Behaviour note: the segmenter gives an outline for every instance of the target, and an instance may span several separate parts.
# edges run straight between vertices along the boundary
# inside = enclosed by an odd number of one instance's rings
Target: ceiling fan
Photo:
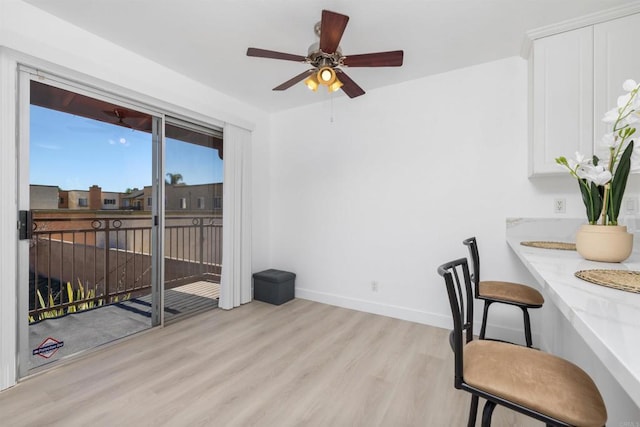
[[[124,121],[127,119],[146,119],[149,115],[141,113],[135,111],[122,108],[115,108],[111,110],[103,110],[103,113],[109,116],[114,117],[118,120],[117,123],[111,123],[121,126],[133,129],[138,128]]]
[[[348,16],[323,9],[321,21],[316,24],[314,28],[316,34],[320,39],[319,43],[312,44],[309,48],[307,56],[291,54],[256,48],[248,48],[247,56],[268,58],[300,62],[311,65],[311,69],[307,70],[276,87],[272,89],[278,91],[285,90],[303,80],[308,87],[315,91],[319,85],[326,85],[330,92],[342,89],[351,99],[361,95],[366,92],[352,80],[341,67],[378,67],[401,66],[403,62],[403,50],[344,56],[339,44],[349,19]]]

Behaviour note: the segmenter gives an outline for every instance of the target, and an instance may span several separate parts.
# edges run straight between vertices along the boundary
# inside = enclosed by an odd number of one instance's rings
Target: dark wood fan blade
[[[274,88],[272,89],[275,91],[280,91],[285,90],[308,77],[311,73],[315,71],[314,69],[310,69],[310,70],[305,71],[289,80]]]
[[[365,91],[352,80],[344,71],[340,70],[335,70],[339,72],[338,73],[337,78],[344,84],[341,88],[350,98],[354,98],[365,94]]]
[[[287,60],[299,62],[304,62],[307,58],[304,56],[291,54],[278,52],[269,50],[254,48],[247,48],[247,56],[269,58],[274,59]]]
[[[338,46],[348,22],[349,18],[348,16],[326,10],[322,10],[322,14],[320,34],[320,44],[319,46],[322,51],[329,54],[333,54],[336,50]]]
[[[146,118],[150,115],[133,110],[122,108],[115,108],[111,110],[103,110],[103,113],[109,116],[120,118]]]
[[[379,67],[402,66],[403,62],[403,50],[398,50],[396,51],[383,52],[346,56],[343,62],[345,66],[352,67]]]

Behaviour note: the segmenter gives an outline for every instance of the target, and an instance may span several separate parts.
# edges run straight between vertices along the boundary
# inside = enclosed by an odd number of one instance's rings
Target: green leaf
[[[595,224],[597,221],[602,209],[602,196],[600,195],[598,187],[593,183],[589,184],[586,180],[579,179],[578,182],[582,197],[586,210],[587,217],[590,224]]]
[[[84,288],[82,284],[82,283],[78,277],[78,281],[79,289],[78,287],[79,293],[79,298],[77,299],[84,300],[85,294]]]
[[[610,201],[609,199],[607,210],[610,221],[616,226],[620,210],[623,196],[626,188],[627,180],[630,171],[631,163],[631,155],[633,151],[634,143],[631,140],[621,156],[615,172],[611,182]]]
[[[591,191],[593,195],[593,200],[592,204],[593,208],[593,222],[590,221],[591,223],[596,224],[602,212],[604,200],[603,202],[604,194],[603,187],[598,187],[595,183],[591,182]]]
[[[42,308],[46,308],[46,304],[45,304],[43,296],[41,294],[39,289],[37,290],[37,294],[39,301],[41,309]]]
[[[74,302],[74,293],[70,282],[67,282],[67,290],[68,302],[70,303]],[[68,306],[67,311],[69,313],[75,313],[76,311],[76,307],[72,305]]]
[[[585,185],[586,181],[578,179],[578,183],[579,187],[586,210],[587,218],[591,224],[592,212],[592,206],[591,197],[589,189]]]

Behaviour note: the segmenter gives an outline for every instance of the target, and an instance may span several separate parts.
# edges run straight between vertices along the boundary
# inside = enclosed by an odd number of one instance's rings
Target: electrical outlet
[[[557,198],[555,199],[554,200],[554,213],[565,213],[566,211],[566,199],[562,198]]]
[[[372,281],[371,284],[371,290],[374,292],[378,292],[379,288],[378,282],[376,281]]]

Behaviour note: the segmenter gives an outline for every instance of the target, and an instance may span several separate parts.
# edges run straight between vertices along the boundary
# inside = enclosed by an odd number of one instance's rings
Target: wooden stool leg
[[[485,405],[483,411],[481,427],[490,427],[491,425],[492,414],[497,404],[491,401],[487,401]]]
[[[469,415],[468,422],[468,427],[475,427],[477,414],[478,402],[479,397],[476,395],[472,395]]]
[[[482,323],[480,332],[479,337],[480,339],[484,339],[485,337],[487,320],[489,307],[491,305],[492,301],[485,300]]]
[[[521,307],[523,311],[524,323],[525,335],[526,343],[527,347],[532,347],[532,339],[531,332],[530,319],[528,311],[526,307]]]

